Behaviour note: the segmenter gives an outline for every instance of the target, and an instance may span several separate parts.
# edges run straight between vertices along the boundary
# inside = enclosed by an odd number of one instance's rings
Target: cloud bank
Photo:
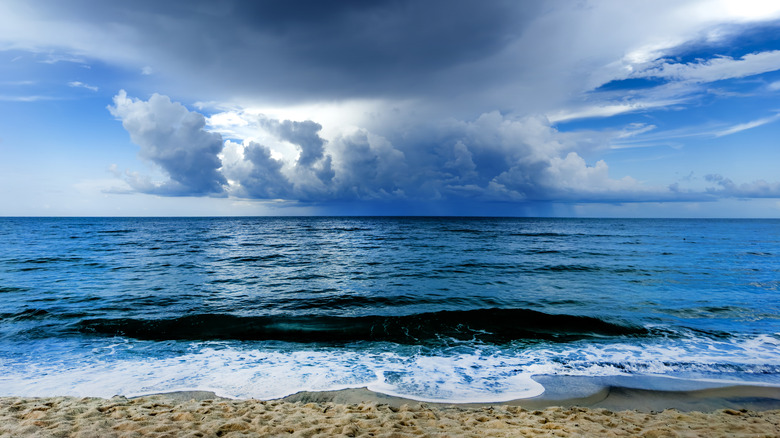
[[[289,145],[297,151],[296,159],[287,160],[270,146],[249,139],[242,141],[224,140],[219,133],[206,132],[206,117],[156,93],[146,101],[129,97],[121,90],[108,110],[123,123],[133,142],[140,146],[140,156],[163,171],[169,179],[158,184],[136,174],[128,173],[125,180],[137,191],[166,196],[234,196],[240,198],[317,203],[333,201],[496,202],[608,202],[665,201],[707,199],[711,194],[696,194],[666,187],[648,187],[628,176],[617,179],[611,177],[606,162],[588,163],[580,154],[604,146],[570,133],[559,133],[545,117],[510,118],[497,112],[486,113],[471,121],[448,120],[421,132],[412,132],[390,139],[364,129],[357,129],[326,140],[320,136],[321,125],[313,121],[278,120],[262,116],[233,115],[232,120],[275,140],[272,146]],[[614,138],[626,137],[627,132],[614,132]]]
[[[736,184],[730,179],[718,174],[705,175],[705,179],[709,182],[715,183],[718,187],[712,187],[707,189],[708,192],[720,197],[730,197],[747,199],[748,198],[780,198],[780,183],[769,183],[763,180],[758,180],[751,183]]]

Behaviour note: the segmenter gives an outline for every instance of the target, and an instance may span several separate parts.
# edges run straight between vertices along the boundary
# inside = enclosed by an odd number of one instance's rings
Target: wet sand
[[[463,405],[423,403],[373,392],[363,388],[323,392],[302,392],[279,400],[267,401],[226,399],[205,391],[165,393],[134,398],[116,397],[110,399],[65,397],[36,398],[0,397],[0,437],[53,436],[71,437],[174,436],[198,437],[215,436],[355,436],[400,437],[433,436],[442,437],[479,436],[502,437],[531,436],[595,436],[780,437],[780,389],[775,387],[745,386],[718,387],[683,391],[664,391],[608,386],[581,397],[563,399],[554,391],[546,396],[504,403]]]

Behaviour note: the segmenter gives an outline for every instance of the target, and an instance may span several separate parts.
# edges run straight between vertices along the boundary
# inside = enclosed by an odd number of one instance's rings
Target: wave
[[[23,260],[16,260],[12,259],[8,261],[17,262],[23,264],[33,264],[35,265],[53,263],[64,263],[78,262],[84,260],[83,258],[79,257],[38,257],[40,258],[35,258]]]
[[[282,254],[275,253],[259,256],[239,256],[226,258],[219,260],[222,261],[231,262],[236,264],[249,263],[260,262],[268,260],[272,260],[286,257]]]
[[[0,313],[0,321],[20,321],[37,319],[41,319],[46,317],[51,314],[45,310],[41,309],[26,309],[16,313]]]
[[[458,228],[452,229],[449,228],[441,230],[443,231],[455,233],[479,234],[481,234],[485,231],[472,229],[464,228]]]
[[[514,341],[553,341],[564,342],[590,337],[647,335],[648,331],[643,328],[609,322],[593,317],[562,314],[549,314],[527,309],[499,309],[495,308],[463,311],[445,311],[398,316],[368,316],[346,317],[317,315],[305,316],[240,316],[228,314],[198,314],[166,319],[138,319],[128,318],[84,320],[76,324],[76,329],[83,333],[128,337],[146,340],[272,340],[276,341],[342,343],[362,341],[380,341],[404,344],[425,344],[445,342],[453,340],[502,344]]]
[[[515,233],[509,233],[510,236],[529,237],[566,237],[573,236],[573,234],[566,233],[546,232],[517,232]]]
[[[23,292],[27,292],[31,289],[28,288],[12,286],[1,286],[0,284],[0,293],[10,293]]]
[[[548,271],[553,272],[594,272],[602,270],[602,268],[596,266],[592,266],[576,264],[570,265],[550,265],[542,267],[537,268],[536,270],[542,272]]]
[[[609,238],[618,237],[617,235],[611,234],[580,233],[578,232],[514,232],[508,234],[509,236],[528,237],[572,237],[595,238]]]

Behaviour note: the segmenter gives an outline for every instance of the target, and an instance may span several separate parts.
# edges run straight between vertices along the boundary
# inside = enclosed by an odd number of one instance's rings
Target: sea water
[[[532,376],[662,376],[686,379],[780,385],[780,220],[542,219],[486,218],[0,218],[0,395],[48,396],[52,395],[111,396],[193,389],[211,390],[222,396],[269,399],[300,392],[359,387],[420,400],[454,402],[498,401],[537,396],[545,390]]]

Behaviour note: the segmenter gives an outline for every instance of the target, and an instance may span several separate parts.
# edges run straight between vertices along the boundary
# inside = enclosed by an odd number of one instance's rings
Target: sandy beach
[[[459,436],[486,436],[495,437],[542,436],[745,437],[780,437],[780,389],[764,387],[729,387],[684,392],[636,390],[625,388],[608,388],[584,398],[561,400],[540,399],[520,400],[502,404],[457,405],[421,403],[359,389],[296,394],[285,399],[269,401],[225,399],[204,391],[166,393],[133,398],[115,397],[110,399],[66,397],[33,398],[23,397],[0,397],[0,437],[51,436],[85,437],[176,436],[192,437],[225,436],[373,436],[378,437]],[[656,410],[660,405],[677,406],[673,409]]]

